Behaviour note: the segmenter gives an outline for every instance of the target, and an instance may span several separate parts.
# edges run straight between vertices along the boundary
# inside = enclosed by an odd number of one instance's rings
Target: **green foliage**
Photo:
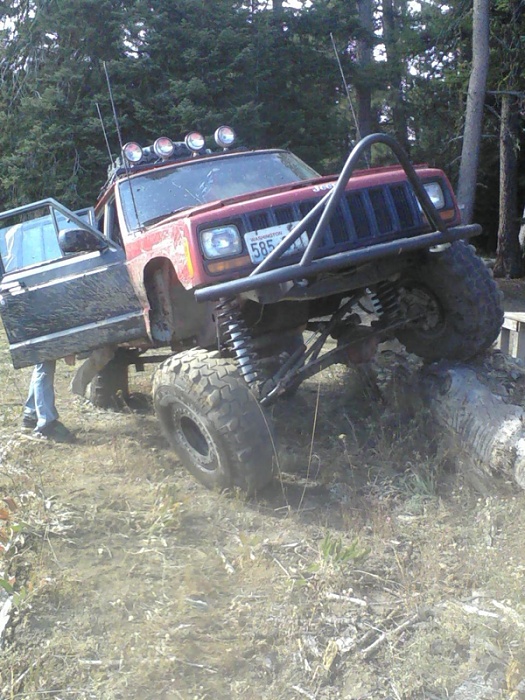
[[[288,147],[324,173],[339,169],[356,135],[356,127],[332,44],[332,36],[355,110],[360,92],[371,90],[374,127],[394,134],[411,149],[413,159],[443,166],[454,179],[459,161],[465,101],[471,58],[471,6],[467,2],[426,2],[418,6],[399,0],[381,4],[370,1],[376,24],[375,34],[360,24],[358,5],[341,0],[314,0],[292,8],[281,2],[220,0],[29,0],[25,3],[8,0],[0,8],[0,162],[0,198],[4,208],[51,195],[74,207],[93,203],[104,177],[108,157],[105,140],[97,114],[99,104],[113,153],[120,149],[103,66],[109,73],[123,140],[148,142],[162,134],[181,139],[190,129],[199,129],[209,137],[221,122],[233,125],[245,145],[256,147],[277,146]],[[491,27],[492,60],[490,90],[520,89],[524,76],[522,7],[518,0],[494,0]],[[484,142],[480,178],[486,189],[480,212],[487,217],[498,208],[496,174],[497,140]],[[359,61],[358,41],[364,38],[376,48],[375,58],[367,65]],[[487,135],[497,137],[497,121],[487,120]],[[492,98],[494,113],[499,110],[498,98]]]
[[[230,0],[133,0],[74,0],[33,3],[28,13],[14,1],[4,4],[3,15],[12,17],[0,54],[2,77],[0,85],[0,194],[4,207],[51,195],[74,207],[92,203],[101,183],[107,157],[104,137],[97,119],[96,105],[100,106],[113,152],[118,152],[118,142],[105,76],[104,63],[109,73],[123,140],[148,141],[162,133],[178,139],[195,127],[210,136],[220,123],[231,123],[248,146],[289,146],[315,165],[339,161],[345,145],[344,120],[334,98],[339,78],[331,53],[327,30],[336,28],[344,14],[341,3],[319,9],[321,23],[326,22],[325,29],[311,33],[312,19],[290,10],[271,12],[265,4],[234,2]]]

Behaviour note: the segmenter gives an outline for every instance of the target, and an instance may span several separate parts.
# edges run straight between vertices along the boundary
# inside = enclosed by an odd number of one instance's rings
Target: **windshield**
[[[119,186],[122,204],[128,229],[132,230],[155,222],[179,210],[221,199],[232,197],[267,188],[319,177],[319,174],[291,153],[280,151],[237,154],[215,159],[201,159],[168,168],[147,172],[130,180],[122,181]]]

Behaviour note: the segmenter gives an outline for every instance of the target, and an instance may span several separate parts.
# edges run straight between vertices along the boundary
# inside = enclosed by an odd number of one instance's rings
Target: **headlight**
[[[436,209],[440,210],[445,207],[445,199],[444,195],[443,190],[439,182],[430,182],[428,183],[424,183],[424,187],[432,202]]]
[[[236,255],[240,253],[242,249],[242,241],[237,227],[232,225],[224,226],[202,231],[200,235],[203,250],[206,257],[212,259]]]

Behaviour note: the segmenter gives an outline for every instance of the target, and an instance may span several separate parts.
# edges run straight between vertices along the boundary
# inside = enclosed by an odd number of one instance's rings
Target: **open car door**
[[[124,250],[98,232],[92,225],[91,209],[74,213],[53,199],[48,199],[0,213],[0,313],[6,331],[14,367],[18,368],[73,354],[88,352],[98,347],[147,337],[144,313],[130,280]]]

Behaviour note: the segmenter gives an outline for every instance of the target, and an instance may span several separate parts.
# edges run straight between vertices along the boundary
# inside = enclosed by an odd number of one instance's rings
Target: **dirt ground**
[[[149,399],[150,371],[132,374],[133,401],[120,412],[99,410],[67,392],[72,370],[59,362],[56,399],[62,419],[79,439],[73,446],[33,442],[19,431],[20,413],[28,383],[29,370],[13,371],[3,337],[0,352],[2,399],[0,407],[0,581],[5,625],[0,656],[0,700],[36,698],[118,700],[336,700],[481,700],[525,698],[525,555],[522,531],[525,527],[525,493],[497,478],[489,495],[475,492],[455,468],[454,456],[425,439],[418,419],[405,419],[356,372],[336,367],[311,380],[276,410],[281,477],[255,499],[207,492],[182,469],[161,436]],[[388,387],[397,352],[391,348],[381,354],[377,369],[380,388]],[[525,310],[523,283],[503,283],[508,310]]]

